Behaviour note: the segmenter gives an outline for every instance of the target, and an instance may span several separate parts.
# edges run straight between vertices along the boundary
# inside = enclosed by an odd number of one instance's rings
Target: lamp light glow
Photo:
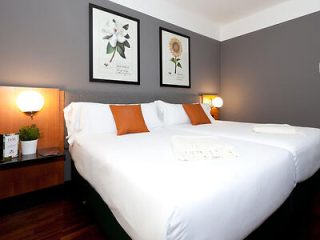
[[[33,114],[41,110],[44,105],[44,100],[43,96],[39,93],[35,91],[29,90],[23,92],[17,97],[16,102],[16,104],[21,112],[23,112],[29,114],[31,117],[32,119]]]
[[[203,94],[202,97],[202,103],[205,103],[210,105],[211,107],[220,108],[223,106],[223,99],[220,97],[216,95]]]
[[[212,106],[216,107],[217,108],[221,108],[223,105],[223,99],[222,98],[217,96],[217,98],[216,96],[213,100],[212,98]]]
[[[212,108],[212,99],[216,96],[214,95],[202,95],[202,103],[204,103],[210,105]]]

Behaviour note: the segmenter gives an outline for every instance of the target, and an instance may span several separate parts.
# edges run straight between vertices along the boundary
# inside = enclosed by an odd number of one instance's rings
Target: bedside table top
[[[23,166],[29,164],[38,163],[55,160],[55,159],[59,158],[63,158],[65,157],[65,153],[64,152],[60,152],[54,155],[44,156],[40,155],[39,152],[43,152],[46,151],[46,149],[40,149],[36,154],[28,155],[19,155],[19,157],[10,159],[11,160],[4,160],[0,159],[0,169],[6,168],[17,167]],[[52,150],[53,149],[48,149],[48,150]]]

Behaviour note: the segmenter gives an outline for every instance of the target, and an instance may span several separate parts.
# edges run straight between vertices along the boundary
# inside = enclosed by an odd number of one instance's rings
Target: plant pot
[[[37,140],[27,141],[21,141],[21,145],[22,155],[26,155],[35,154],[37,150],[37,146],[38,138]]]

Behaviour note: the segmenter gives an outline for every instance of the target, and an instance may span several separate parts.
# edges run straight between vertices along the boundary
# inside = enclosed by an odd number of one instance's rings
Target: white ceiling
[[[320,0],[111,0],[111,1],[154,17],[217,40],[223,41],[287,21],[315,12],[320,11]]]
[[[195,14],[196,15],[202,16],[215,23],[220,24],[226,24],[240,19],[256,13],[283,2],[289,1],[291,0],[188,0],[163,0],[169,3],[173,4],[180,8],[182,8]]]

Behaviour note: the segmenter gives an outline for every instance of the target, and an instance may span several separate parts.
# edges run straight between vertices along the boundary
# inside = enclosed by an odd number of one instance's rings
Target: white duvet
[[[124,135],[119,137],[111,134],[79,134],[75,139],[70,151],[78,171],[96,190],[108,205],[120,224],[133,240],[220,240],[243,239],[257,227],[283,203],[295,186],[295,167],[290,153],[282,149],[238,140],[222,139],[233,146],[238,154],[237,158],[208,160],[204,161],[179,161],[175,159],[170,147],[170,140],[173,135],[191,135],[188,133],[163,129],[150,133]]]
[[[218,136],[249,141],[285,149],[293,154],[294,158],[293,158],[296,168],[296,178],[298,183],[305,180],[312,176],[320,168],[320,129],[303,127],[295,127],[295,134],[282,134],[260,133],[253,131],[253,129],[256,124],[252,123],[235,122],[227,121],[215,121],[211,124],[207,124],[194,126],[190,124],[173,125],[168,128],[186,131],[193,133],[197,133],[205,135]]]

